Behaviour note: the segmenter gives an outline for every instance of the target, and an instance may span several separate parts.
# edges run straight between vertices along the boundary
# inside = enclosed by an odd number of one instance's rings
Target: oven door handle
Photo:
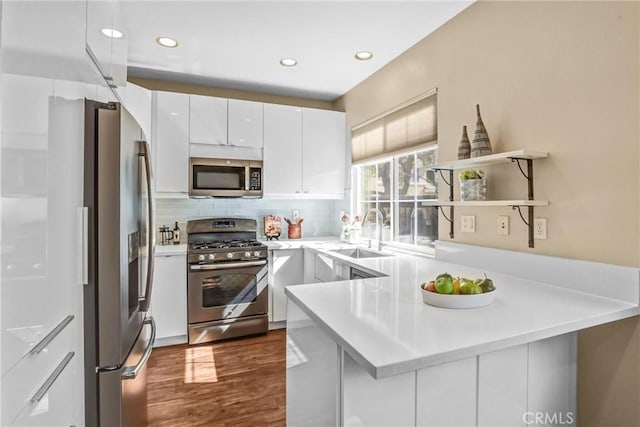
[[[259,260],[257,261],[250,261],[227,263],[214,264],[194,265],[190,265],[188,270],[194,271],[217,270],[222,270],[226,269],[247,267],[256,266],[266,265],[268,260]]]

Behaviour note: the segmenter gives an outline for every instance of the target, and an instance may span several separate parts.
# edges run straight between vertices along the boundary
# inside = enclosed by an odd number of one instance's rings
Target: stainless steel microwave
[[[193,197],[235,197],[258,198],[263,196],[263,162],[252,160],[224,159],[191,157],[189,171],[189,194]]]

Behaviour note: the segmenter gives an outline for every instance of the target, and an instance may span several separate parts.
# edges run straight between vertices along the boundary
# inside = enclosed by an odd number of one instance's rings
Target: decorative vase
[[[459,160],[466,159],[470,158],[471,151],[471,147],[467,132],[467,125],[463,126],[462,136],[458,146],[458,154],[457,156]]]
[[[479,104],[476,105],[477,116],[477,120],[476,127],[473,140],[471,144],[471,157],[477,157],[492,154],[492,150],[491,145],[488,134],[485,127],[481,117],[480,112]]]
[[[487,183],[485,177],[480,179],[469,179],[460,181],[460,201],[471,201],[486,200],[487,190]]]

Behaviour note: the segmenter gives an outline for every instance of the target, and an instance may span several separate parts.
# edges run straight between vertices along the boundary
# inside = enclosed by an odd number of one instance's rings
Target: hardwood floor
[[[182,345],[154,349],[148,363],[148,425],[156,427],[201,426],[284,426],[286,417],[286,397],[285,393],[286,379],[286,329],[268,331],[268,334],[194,346]]]

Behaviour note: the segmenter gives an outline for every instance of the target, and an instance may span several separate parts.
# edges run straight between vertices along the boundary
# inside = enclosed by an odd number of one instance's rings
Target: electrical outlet
[[[292,218],[295,219],[297,219],[299,216],[299,210],[293,210],[293,214]]]
[[[469,215],[462,215],[461,218],[461,231],[464,232],[468,232],[472,233],[475,232],[475,216]]]
[[[497,219],[498,234],[501,235],[509,235],[509,216],[498,216]]]
[[[545,218],[535,218],[534,221],[534,238],[537,239],[547,239],[547,219]]]

